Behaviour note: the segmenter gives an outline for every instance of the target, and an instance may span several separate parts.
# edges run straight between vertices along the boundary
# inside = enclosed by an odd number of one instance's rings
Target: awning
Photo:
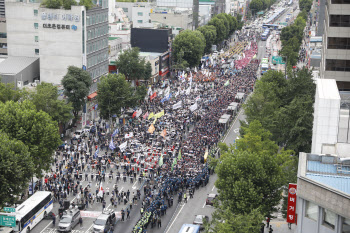
[[[91,94],[87,97],[89,100],[95,98],[97,96],[97,92],[95,92]]]

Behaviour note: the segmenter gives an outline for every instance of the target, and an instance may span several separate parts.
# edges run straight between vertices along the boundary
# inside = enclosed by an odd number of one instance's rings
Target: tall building
[[[100,77],[108,72],[108,8],[103,8],[100,6],[96,6],[88,10],[83,6],[72,6],[71,10],[59,9],[49,9],[42,6],[40,2],[29,0],[24,0],[20,2],[15,0],[6,0],[7,29],[8,45],[8,56],[40,57],[40,81],[59,84],[66,73],[68,66],[76,66],[88,71],[93,81],[91,92],[95,91]]]
[[[335,79],[340,90],[350,90],[350,0],[327,0],[325,8],[325,19],[324,28],[322,56],[320,73],[321,71],[321,78],[330,79]]]
[[[7,55],[7,36],[6,25],[5,8],[5,0],[0,0],[0,55]]]

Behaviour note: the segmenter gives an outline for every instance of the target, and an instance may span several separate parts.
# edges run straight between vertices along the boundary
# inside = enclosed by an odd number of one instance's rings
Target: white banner
[[[190,109],[192,112],[196,110],[198,107],[197,103],[193,104],[195,105],[190,106]]]
[[[125,150],[127,146],[127,142],[125,142],[121,144],[120,143],[119,147],[121,151],[124,151]]]
[[[180,99],[180,101],[173,105],[173,109],[177,109],[182,107],[182,102]]]

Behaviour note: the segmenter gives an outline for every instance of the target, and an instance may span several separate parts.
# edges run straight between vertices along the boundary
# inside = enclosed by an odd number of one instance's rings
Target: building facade
[[[193,28],[193,15],[192,10],[181,10],[183,11],[172,9],[167,9],[155,9],[151,15],[151,21],[159,23],[165,26],[177,28],[181,28],[185,30],[189,29],[190,30],[194,29]]]
[[[121,7],[129,19],[132,23],[132,27],[137,28],[152,28],[153,24],[150,16],[152,11],[152,7],[151,3],[143,2],[136,2],[138,3],[130,2],[116,2],[116,7]]]
[[[84,6],[72,6],[71,10],[57,9],[50,9],[40,6],[40,3],[26,0],[20,2],[13,0],[6,0],[7,29],[8,45],[8,56],[40,57],[40,80],[51,83],[60,84],[62,79],[67,72],[68,66],[76,66],[88,71],[93,79],[93,85],[90,91],[95,91],[97,87],[97,82],[100,77],[108,72],[108,8],[95,7],[87,11]]]
[[[325,8],[325,16],[324,27],[323,44],[321,64],[321,78],[330,79],[335,79],[340,90],[350,90],[350,19],[350,5],[348,1],[344,0],[327,0]]]

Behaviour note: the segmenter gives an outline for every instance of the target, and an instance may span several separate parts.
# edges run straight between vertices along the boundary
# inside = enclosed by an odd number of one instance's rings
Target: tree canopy
[[[185,30],[175,37],[173,44],[173,49],[174,57],[176,62],[180,61],[182,59],[186,61],[190,67],[193,67],[198,65],[202,56],[203,55],[206,44],[205,39],[203,35],[200,31],[194,30],[196,31],[186,30]]]
[[[48,170],[52,161],[52,154],[56,148],[60,145],[61,141],[59,136],[57,122],[54,122],[48,114],[42,111],[37,111],[35,105],[26,99],[24,102],[18,102],[8,101],[4,103],[0,103],[0,131],[7,134],[10,139],[16,139],[22,142],[27,146],[34,165],[34,171],[37,177],[41,177],[42,171],[44,170]]]
[[[102,77],[100,83],[98,83],[98,92],[97,99],[99,104],[100,110],[100,114],[102,118],[107,119],[115,114],[119,116],[121,112],[121,108],[129,107],[133,107],[137,105],[139,100],[143,100],[147,92],[146,88],[143,86],[139,86],[135,89],[131,87],[130,83],[125,79],[124,75],[120,74],[109,74],[105,77]]]
[[[6,206],[6,203],[10,204],[14,203],[21,194],[28,188],[28,184],[33,174],[34,170],[34,162],[29,153],[28,148],[24,143],[20,141],[15,139],[11,139],[6,133],[0,132],[0,158],[1,162],[0,165],[0,207]]]
[[[116,60],[116,65],[120,73],[124,74],[125,78],[129,80],[148,80],[152,75],[152,68],[150,63],[145,61],[145,59],[139,57],[139,52],[140,54],[139,48],[135,47],[132,48],[127,50],[126,50],[119,56],[117,62]]]
[[[52,84],[43,82],[36,87],[36,92],[29,93],[30,99],[36,107],[38,111],[42,110],[50,115],[54,121],[56,121],[59,123],[66,123],[71,120],[73,116],[71,113],[73,109],[72,107],[72,103],[68,103],[64,100],[59,100],[58,88]]]
[[[211,52],[211,48],[212,46],[216,41],[216,30],[215,26],[211,25],[204,25],[206,26],[202,26],[197,29],[199,31],[203,34],[204,38],[205,38],[206,44],[204,51],[204,53],[208,54]]]
[[[61,82],[64,88],[64,95],[68,97],[68,102],[72,104],[74,117],[77,118],[79,112],[82,108],[85,101],[84,99],[88,96],[92,82],[90,75],[88,72],[81,69],[77,67],[71,66],[69,66],[68,69],[67,73],[63,78]]]

